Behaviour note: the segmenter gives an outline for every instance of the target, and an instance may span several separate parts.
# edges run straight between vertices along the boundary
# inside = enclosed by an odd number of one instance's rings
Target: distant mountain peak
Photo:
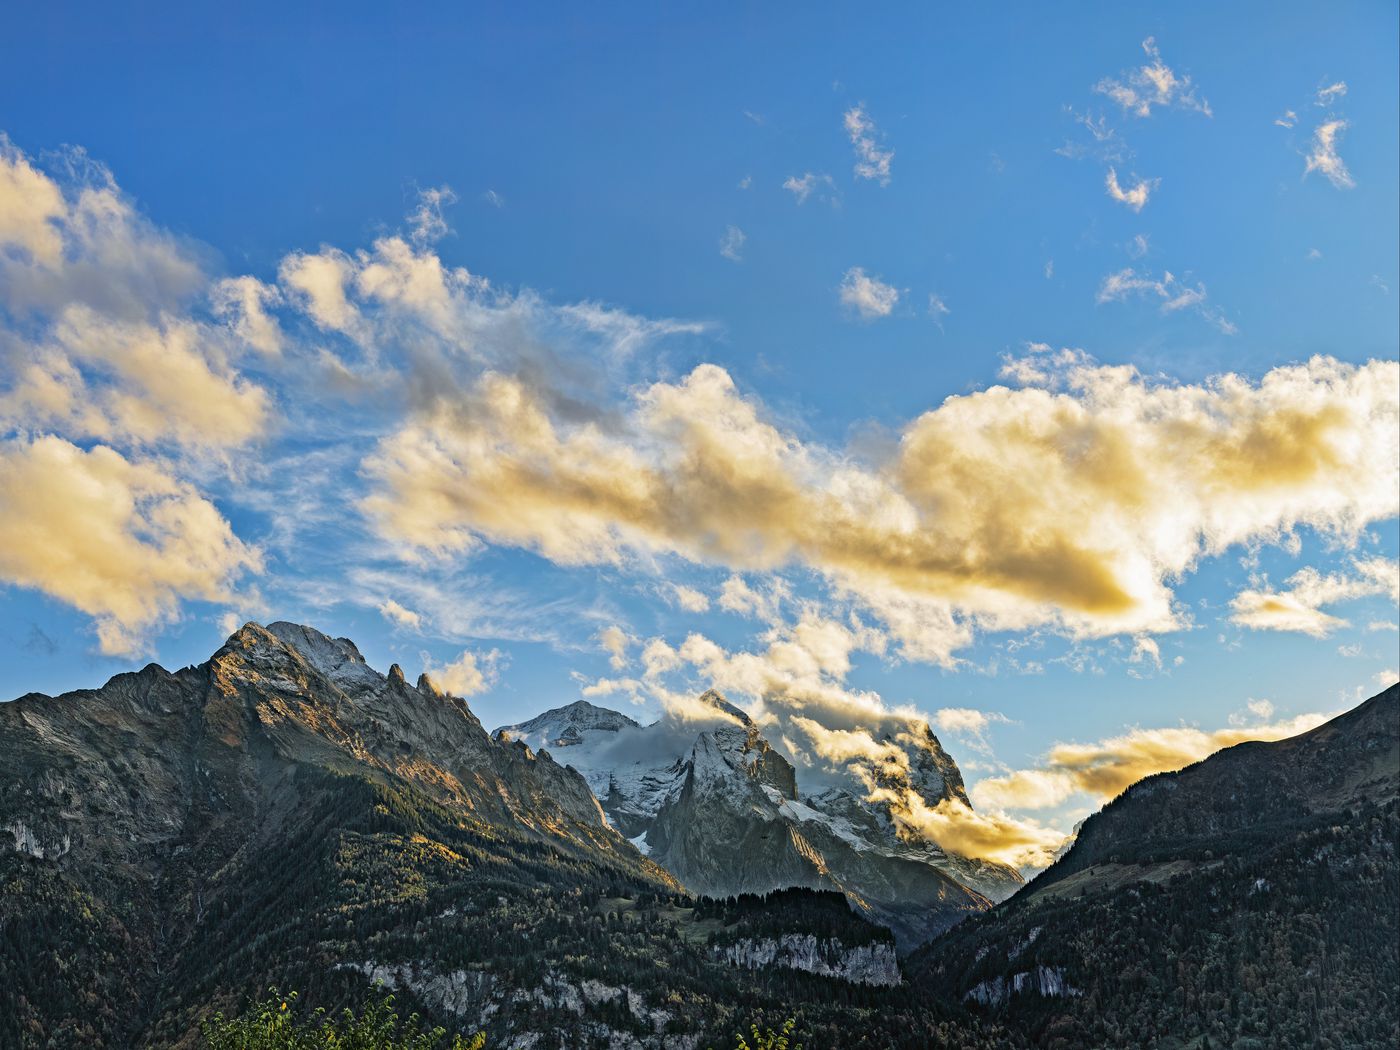
[[[582,744],[588,736],[595,734],[615,734],[623,730],[640,728],[639,723],[620,712],[595,705],[585,700],[578,700],[566,705],[548,710],[524,722],[500,727],[492,734],[499,739],[506,738],[525,741],[537,750],[541,748],[566,748]]]
[[[712,688],[703,692],[699,698],[699,702],[733,718],[746,728],[753,728],[755,724],[752,719],[746,712],[734,705],[720,692]]]

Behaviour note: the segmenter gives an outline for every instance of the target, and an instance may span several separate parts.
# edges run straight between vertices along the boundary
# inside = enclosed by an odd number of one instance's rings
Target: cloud
[[[40,591],[93,617],[102,652],[127,655],[143,651],[151,632],[177,619],[186,599],[251,604],[232,590],[240,578],[261,568],[261,554],[238,539],[219,510],[182,475],[215,481],[227,468],[231,452],[265,436],[272,407],[269,393],[238,370],[248,351],[262,358],[277,356],[277,328],[263,308],[277,296],[251,278],[211,282],[199,250],[154,227],[137,212],[106,169],[75,148],[60,152],[43,170],[0,135],[0,544],[0,580]]]
[[[840,301],[857,312],[861,318],[867,320],[890,315],[901,296],[897,289],[875,277],[868,276],[861,267],[853,267],[844,274],[839,290]]]
[[[830,175],[813,173],[809,171],[800,176],[790,176],[782,183],[782,188],[792,193],[798,205],[806,204],[807,200],[815,195],[817,200],[835,203],[836,199],[835,185]]]
[[[206,349],[210,331],[196,322],[165,316],[157,323],[115,320],[81,304],[66,308],[42,338],[24,348],[27,361],[16,369],[10,388],[0,390],[0,424],[52,427],[77,436],[148,445],[168,440],[193,448],[231,447],[245,444],[262,434],[270,408],[265,390],[241,378]]]
[[[1127,251],[1131,258],[1140,258],[1146,255],[1150,249],[1150,245],[1148,236],[1143,234],[1137,234],[1129,243]]]
[[[1135,212],[1140,212],[1148,201],[1150,194],[1160,181],[1156,179],[1144,180],[1140,179],[1129,190],[1121,187],[1114,168],[1109,168],[1105,182],[1108,195],[1113,199],[1125,204]]]
[[[694,588],[682,585],[672,585],[672,595],[677,605],[684,610],[695,613],[702,613],[709,610],[710,604],[708,597],[702,592]]]
[[[283,336],[275,318],[266,310],[280,301],[280,294],[275,287],[267,285],[251,276],[239,276],[215,282],[211,293],[216,314],[226,319],[239,339],[263,354],[275,356],[282,352]]]
[[[1286,110],[1283,115],[1274,120],[1275,125],[1287,128],[1291,128],[1295,126],[1299,117],[1296,112],[1292,110]]]
[[[1109,126],[1107,120],[1102,114],[1078,113],[1069,108],[1075,123],[1085,128],[1090,135],[1090,143],[1067,141],[1052,152],[1069,159],[1093,158],[1103,162],[1122,162],[1131,152],[1115,129]]]
[[[63,181],[37,169],[22,152],[0,135],[0,303],[11,315],[0,323],[0,427],[56,430],[77,438],[95,438],[119,447],[170,442],[191,448],[221,448],[244,444],[262,432],[269,404],[265,391],[239,375],[232,361],[234,348],[224,328],[195,319],[187,311],[206,280],[194,253],[142,220],[119,190],[109,172],[72,150],[59,160],[68,176]],[[251,305],[259,296],[257,286],[233,281],[214,288],[214,308],[231,311],[242,306],[234,331],[267,353],[271,335],[261,310]]]
[[[952,312],[940,295],[933,293],[929,293],[928,298],[928,310],[929,314],[941,328],[943,318]]]
[[[750,586],[741,576],[732,575],[722,585],[719,601],[720,608],[736,614],[751,617],[770,624],[777,622],[782,604],[791,597],[789,589],[781,577],[770,577],[761,591]]]
[[[1285,590],[1274,590],[1267,585],[1242,591],[1231,600],[1231,622],[1257,630],[1272,630],[1302,633],[1318,638],[1326,637],[1339,628],[1348,625],[1346,621],[1323,611],[1323,607],[1368,596],[1388,595],[1392,601],[1400,601],[1400,564],[1391,558],[1354,559],[1352,574],[1323,574],[1311,567],[1305,567],[1290,577]]]
[[[935,712],[933,720],[938,727],[946,732],[959,732],[973,734],[982,734],[993,722],[1004,722],[1009,721],[1003,716],[994,712],[986,712],[969,708],[942,708]]]
[[[540,395],[518,379],[490,373],[452,410],[434,409],[385,438],[363,466],[374,489],[363,505],[379,535],[411,552],[440,556],[469,553],[484,542],[531,549],[560,564],[626,564],[632,556],[667,553],[741,572],[804,566],[823,574],[835,589],[857,596],[911,645],[927,631],[927,652],[946,652],[977,625],[995,630],[1051,626],[1077,637],[1153,633],[1183,626],[1169,584],[1193,569],[1198,559],[1241,543],[1277,542],[1295,527],[1311,526],[1347,542],[1368,524],[1397,514],[1397,388],[1400,366],[1383,360],[1356,366],[1324,358],[1272,370],[1256,382],[1228,374],[1198,385],[1144,378],[1128,366],[1098,366],[1079,353],[1035,354],[1010,373],[1031,384],[1019,390],[1000,386],[948,400],[906,424],[886,458],[874,464],[799,438],[780,427],[716,365],[700,365],[680,381],[643,387],[609,424],[557,417]]]
[[[1349,88],[1345,82],[1338,81],[1330,85],[1322,87],[1316,92],[1315,105],[1322,107],[1330,106],[1333,102],[1347,94]]]
[[[1057,744],[1049,750],[1043,765],[981,780],[970,791],[975,804],[1017,810],[1048,809],[1059,805],[1077,793],[1084,793],[1097,802],[1109,801],[1138,780],[1156,773],[1177,770],[1201,760],[1223,748],[1249,740],[1276,740],[1294,736],[1325,722],[1333,714],[1307,713],[1280,722],[1205,731],[1191,727],[1138,729],[1091,744]]]
[[[119,190],[110,173],[79,150],[68,150],[57,158],[63,180],[41,171],[0,133],[0,304],[20,318],[54,314],[75,303],[120,320],[151,320],[161,312],[181,309],[203,288],[205,277],[192,249],[147,223]]]
[[[1159,279],[1147,274],[1140,274],[1131,266],[1104,277],[1095,299],[1100,304],[1115,301],[1124,301],[1131,297],[1155,297],[1160,300],[1159,309],[1162,314],[1169,314],[1190,308],[1227,335],[1237,334],[1238,329],[1218,308],[1207,304],[1207,292],[1204,283],[1198,282],[1193,286],[1184,282],[1169,271],[1164,271]]]
[[[149,631],[176,619],[182,600],[231,601],[236,579],[261,567],[258,552],[239,541],[214,505],[155,463],[128,460],[115,450],[100,445],[86,451],[53,435],[31,440],[11,440],[0,444],[0,578],[10,584],[37,589],[95,618],[100,648],[104,653],[129,656],[142,650]]]
[[[417,631],[422,628],[422,616],[418,613],[409,609],[392,599],[387,599],[376,606],[377,610],[387,619],[400,626]]]
[[[990,755],[992,749],[986,735],[993,724],[1008,724],[1011,720],[999,713],[967,708],[943,708],[934,712],[931,721],[941,731],[957,738],[973,750]]]
[[[1375,686],[1382,689],[1386,688],[1400,680],[1400,672],[1393,668],[1386,668],[1375,674],[1372,680]]]
[[[465,698],[480,694],[488,690],[496,681],[501,654],[496,649],[482,655],[465,649],[455,660],[443,665],[435,665],[425,660],[425,672],[431,681],[441,692]]]
[[[975,812],[961,797],[934,801],[922,788],[934,745],[928,722],[910,708],[889,708],[877,694],[851,689],[844,684],[853,651],[881,648],[880,638],[867,629],[826,618],[808,606],[795,621],[776,624],[763,638],[766,647],[750,651],[729,651],[701,634],[690,634],[678,648],[656,638],[646,644],[641,678],[599,679],[584,686],[585,696],[626,694],[639,704],[649,698],[660,702],[670,720],[715,722],[716,709],[694,701],[696,688],[716,688],[745,705],[770,740],[778,741],[799,767],[808,791],[833,782],[858,789],[871,801],[883,806],[903,833],[921,836],[951,851],[1013,864],[1044,866],[1064,836],[1054,830],[996,812]],[[940,722],[974,738],[1001,715],[947,708],[936,716]]]
[[[506,203],[504,196],[493,189],[488,189],[482,193],[482,199],[491,206],[499,210],[504,208]]]
[[[888,185],[891,178],[891,168],[894,152],[883,148],[879,145],[879,132],[861,105],[850,108],[844,115],[844,126],[856,154],[854,172],[857,178],[876,181],[882,186]]]
[[[457,196],[450,186],[419,190],[417,207],[406,217],[410,238],[415,244],[424,245],[437,241],[451,232],[443,214],[443,209],[457,201]],[[492,191],[488,191],[492,203],[499,207],[503,201]]]
[[[614,624],[607,627],[598,634],[598,642],[605,651],[609,653],[609,662],[614,670],[624,670],[630,663],[627,653],[628,648],[632,640],[622,628]]]
[[[742,262],[742,252],[747,238],[744,232],[737,226],[729,225],[720,240],[719,245],[719,251],[722,256],[735,262]]]
[[[1320,172],[1338,189],[1351,189],[1357,184],[1337,151],[1342,134],[1349,125],[1347,121],[1340,119],[1331,119],[1320,124],[1314,131],[1312,143],[1305,162],[1305,176],[1315,171]]]
[[[891,806],[891,815],[899,826],[927,837],[948,851],[1002,863],[1028,871],[1047,867],[1055,859],[1055,852],[1066,838],[1064,834],[1030,820],[1017,818],[998,811],[977,812],[961,800],[947,799],[931,807],[920,795],[875,786],[869,794],[870,801],[885,801]]]
[[[1189,76],[1179,76],[1163,62],[1154,38],[1149,37],[1141,43],[1143,50],[1151,61],[1116,78],[1105,78],[1095,85],[1094,90],[1112,99],[1128,114],[1141,118],[1149,117],[1154,107],[1167,108],[1178,108],[1201,113],[1208,117],[1213,115],[1208,102],[1198,94],[1196,87]]]
[[[279,276],[280,282],[295,295],[299,296],[308,313],[319,327],[331,331],[348,332],[355,324],[359,315],[348,299],[346,286],[352,275],[352,265],[348,257],[338,251],[328,249],[318,254],[294,253],[282,261]]]

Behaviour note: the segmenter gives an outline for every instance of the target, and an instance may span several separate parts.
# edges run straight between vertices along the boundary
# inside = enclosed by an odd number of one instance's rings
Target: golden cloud
[[[411,552],[450,555],[486,542],[524,547],[562,564],[620,564],[630,552],[675,554],[744,571],[810,566],[894,624],[907,652],[946,662],[969,637],[966,621],[1004,630],[1049,625],[1077,637],[1170,630],[1183,624],[1170,585],[1203,557],[1242,542],[1265,542],[1303,525],[1345,538],[1400,509],[1400,365],[1380,360],[1357,366],[1326,358],[1272,370],[1255,384],[1232,374],[1198,385],[1149,381],[1131,368],[1098,366],[1072,356],[1015,372],[1044,382],[1020,389],[1001,387],[950,399],[906,425],[896,451],[874,465],[802,440],[778,426],[715,365],[701,365],[680,381],[642,388],[622,423],[557,419],[547,398],[523,379],[489,372],[459,407],[437,407],[386,438],[364,465],[376,488],[363,505],[379,533]]]
[[[1043,766],[980,780],[971,790],[971,796],[980,805],[1009,809],[1044,809],[1057,805],[1080,791],[1100,802],[1108,801],[1139,780],[1152,774],[1182,769],[1224,748],[1249,740],[1276,740],[1294,736],[1325,722],[1331,715],[1310,713],[1279,722],[1206,731],[1190,727],[1139,729],[1092,744],[1060,744],[1051,749]]]
[[[465,698],[480,694],[490,688],[496,678],[496,665],[500,655],[495,649],[481,656],[465,649],[455,660],[440,666],[428,665],[425,672],[438,691]]]
[[[1375,595],[1388,595],[1392,602],[1400,601],[1400,563],[1393,559],[1370,558],[1353,560],[1353,574],[1323,574],[1308,566],[1288,578],[1286,591],[1252,587],[1240,593],[1231,600],[1232,622],[1254,629],[1298,632],[1322,639],[1348,622],[1323,611],[1323,606]]]
[[[20,586],[37,588],[96,618],[102,652],[126,655],[140,650],[143,632],[176,616],[181,599],[232,600],[232,581],[245,571],[260,568],[259,554],[239,541],[213,504],[154,464],[131,461],[104,445],[85,451],[59,437],[47,436],[30,441],[14,440],[0,444],[0,578]]]

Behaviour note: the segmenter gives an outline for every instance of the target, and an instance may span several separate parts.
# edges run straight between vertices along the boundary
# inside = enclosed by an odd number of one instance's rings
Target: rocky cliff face
[[[804,797],[791,763],[769,744],[749,716],[712,690],[699,699],[716,714],[714,723],[685,726],[663,721],[644,728],[622,715],[581,702],[496,731],[498,738],[522,739],[538,744],[554,739],[558,761],[580,770],[619,831],[694,892],[714,896],[760,894],[786,887],[841,890],[862,913],[894,930],[904,948],[913,946],[968,914],[979,912],[1021,887],[1021,877],[1008,867],[952,854],[899,828],[884,805],[867,802],[859,788],[832,787]],[[922,740],[917,740],[904,789],[916,790],[932,806],[949,797],[967,801],[959,770],[926,726]]]
[[[773,938],[745,939],[713,949],[715,954],[730,965],[751,969],[776,966],[837,978],[854,983],[876,986],[894,986],[902,981],[893,945],[879,943],[850,947],[835,939],[820,940],[814,934],[794,934]]]

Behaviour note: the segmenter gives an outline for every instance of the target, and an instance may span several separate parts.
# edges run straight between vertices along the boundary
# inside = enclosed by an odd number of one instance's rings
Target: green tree
[[[801,1045],[790,1043],[790,1037],[793,1033],[796,1025],[795,1019],[789,1018],[783,1024],[780,1030],[776,1032],[770,1028],[765,1028],[761,1033],[758,1024],[751,1024],[750,1029],[752,1042],[741,1033],[737,1034],[735,1050],[802,1050]]]
[[[280,996],[274,988],[265,1002],[251,1004],[241,1015],[231,1019],[218,1012],[200,1025],[208,1050],[482,1050],[486,1042],[483,1032],[466,1039],[458,1033],[450,1037],[441,1027],[425,1030],[416,1014],[402,1021],[393,1009],[393,995],[368,1001],[359,1013],[348,1009],[333,1017],[318,1009],[309,1018],[298,1018],[295,992]]]

